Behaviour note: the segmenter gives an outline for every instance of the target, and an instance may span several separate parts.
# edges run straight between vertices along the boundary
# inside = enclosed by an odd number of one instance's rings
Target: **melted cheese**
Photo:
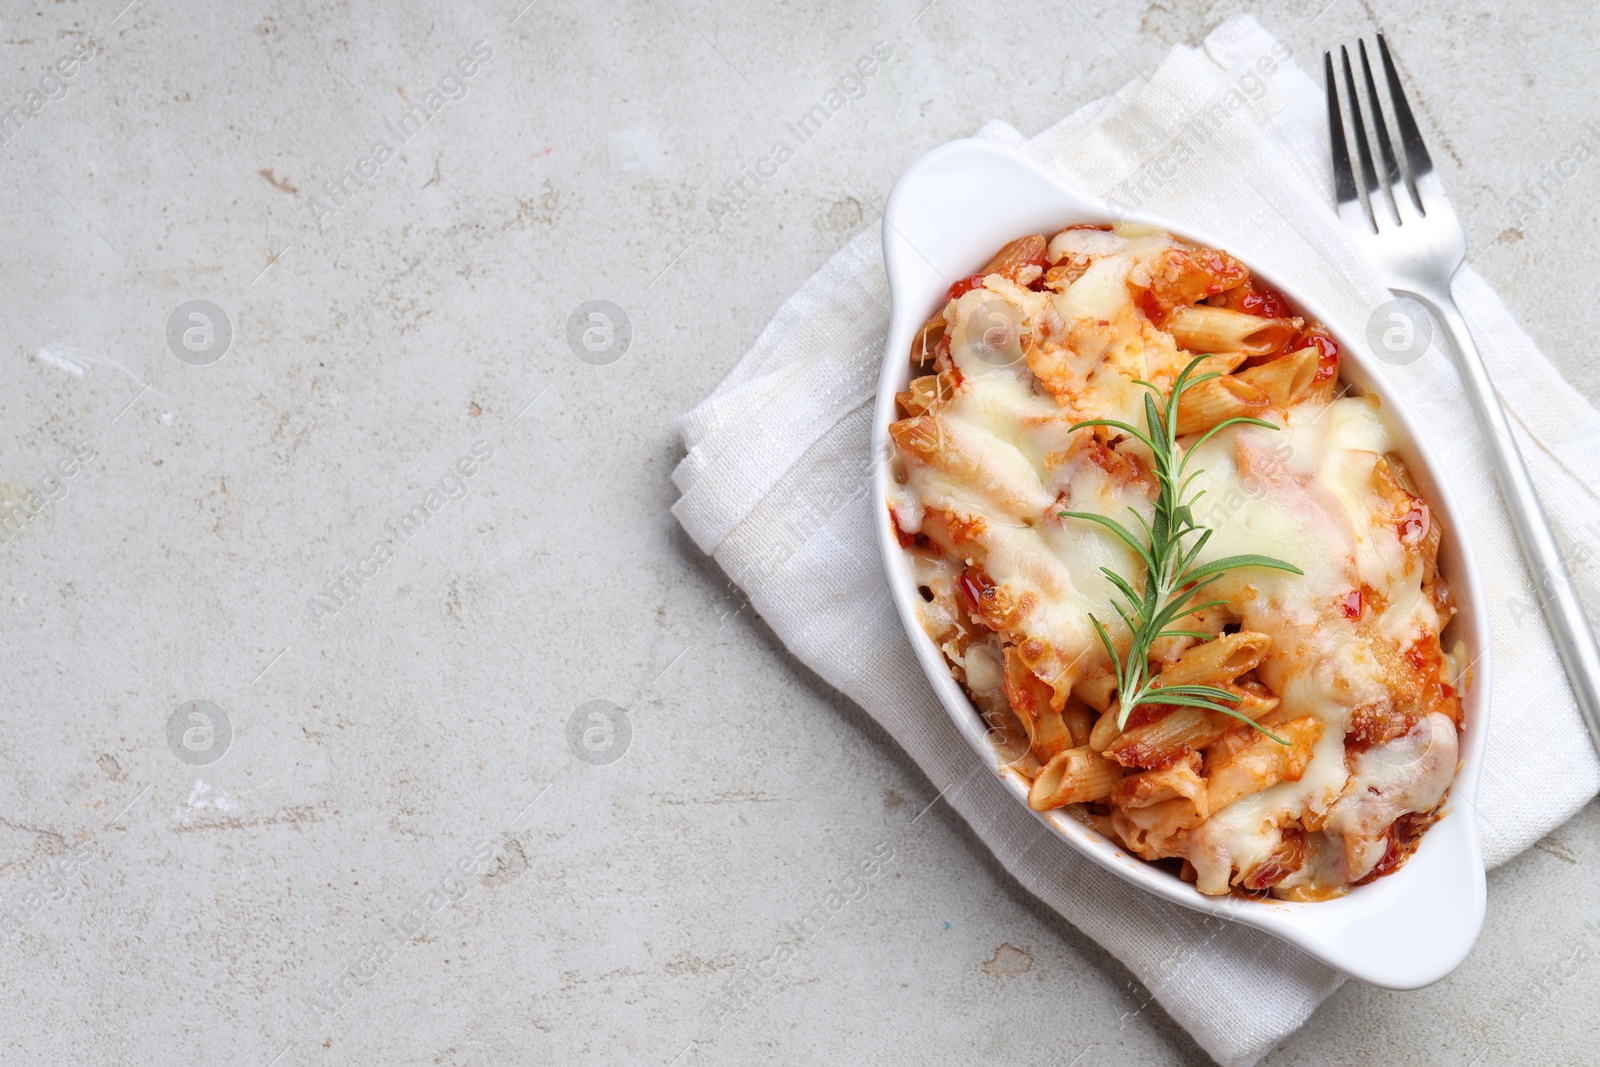
[[[1282,885],[1342,884],[1359,878],[1382,857],[1382,832],[1398,815],[1436,805],[1451,777],[1453,722],[1431,714],[1402,736],[1348,759],[1346,740],[1357,711],[1391,701],[1395,652],[1438,633],[1442,620],[1424,589],[1422,564],[1374,495],[1374,471],[1397,444],[1374,398],[1349,396],[1274,409],[1278,430],[1239,425],[1220,432],[1193,451],[1197,521],[1213,530],[1200,561],[1247,552],[1279,557],[1301,568],[1301,576],[1257,567],[1231,571],[1208,591],[1237,614],[1242,628],[1271,636],[1271,649],[1256,674],[1296,715],[1312,715],[1324,725],[1304,774],[1235,801],[1180,838],[1204,892],[1218,893],[1280,848],[1285,824],[1298,823],[1313,835],[1312,860]],[[1117,419],[1144,428],[1142,379],[1167,386],[1189,358],[1136,307],[1130,287],[1148,283],[1147,259],[1173,244],[1165,234],[1064,231],[1049,246],[1049,258],[1088,264],[1074,282],[1056,294],[1023,289],[998,274],[950,304],[944,312],[958,387],[929,411],[940,445],[933,456],[899,453],[892,507],[900,529],[915,534],[934,512],[968,533],[949,548],[966,571],[986,575],[1007,615],[1003,635],[1063,700],[1085,671],[1108,664],[1088,617],[1112,621],[1115,590],[1101,568],[1139,580],[1141,569],[1132,550],[1098,524],[1060,516],[1063,510],[1098,512],[1137,530],[1129,509],[1149,517],[1155,487],[1137,463],[1149,453],[1128,437],[1099,448],[1073,424],[1087,418]],[[978,689],[997,687],[999,666],[992,646],[967,668]],[[1353,619],[1347,605],[1365,590],[1381,602]],[[1408,767],[1416,781],[1395,782],[1394,767]],[[1459,670],[1447,654],[1444,673],[1457,685]]]

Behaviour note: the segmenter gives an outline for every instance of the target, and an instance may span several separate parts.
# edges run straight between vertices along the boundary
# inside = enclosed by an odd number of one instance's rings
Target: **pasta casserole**
[[[1469,673],[1463,646],[1440,641],[1455,609],[1438,561],[1442,527],[1402,461],[1378,400],[1341,382],[1339,344],[1231,256],[1142,226],[1079,226],[1011,241],[978,273],[958,281],[912,344],[913,375],[892,425],[890,520],[918,584],[920,621],[983,718],[1009,772],[1023,776],[1035,811],[1065,808],[1141,858],[1165,864],[1204,894],[1266,895],[1300,901],[1329,899],[1399,868],[1440,813],[1457,766],[1462,694]],[[1150,574],[1156,550],[1179,524],[1194,534],[1172,574]],[[1181,614],[1150,627],[1156,578],[1171,579]],[[1182,458],[1180,487],[1158,451]]]

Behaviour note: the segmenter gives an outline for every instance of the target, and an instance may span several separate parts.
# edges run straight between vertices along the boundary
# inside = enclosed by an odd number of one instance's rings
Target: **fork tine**
[[[1387,190],[1397,223],[1402,221],[1399,189],[1404,179],[1390,139],[1381,102],[1375,84],[1364,41],[1358,39],[1358,48],[1368,100],[1372,115],[1374,135],[1384,166]]]
[[[1339,103],[1338,89],[1330,52],[1324,51],[1325,77],[1335,190],[1336,205],[1342,207],[1347,203],[1359,200],[1343,126],[1343,121]]]
[[[1377,211],[1373,203],[1377,200],[1378,180],[1366,133],[1359,97],[1356,91],[1351,65],[1347,49],[1341,45],[1342,65],[1352,123],[1352,138],[1355,142],[1367,201],[1369,217],[1374,229],[1378,228]]]
[[[1380,32],[1377,37],[1381,59],[1395,112],[1396,123],[1402,142],[1413,184],[1432,171],[1433,165],[1414,119],[1384,37]]]

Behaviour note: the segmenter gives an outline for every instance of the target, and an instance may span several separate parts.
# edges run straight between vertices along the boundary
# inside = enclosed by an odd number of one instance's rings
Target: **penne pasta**
[[[1130,726],[1105,748],[1104,755],[1126,767],[1152,769],[1167,767],[1194,751],[1201,749],[1226,733],[1237,720],[1221,713],[1178,705],[1168,713],[1136,726]]]
[[[1238,351],[1207,354],[1196,369],[1195,374],[1215,373],[1224,374],[1229,374],[1234,372],[1247,361],[1249,357],[1246,353]]]
[[[1015,647],[1005,649],[1004,690],[1009,703],[1026,730],[1032,750],[1043,760],[1048,760],[1063,750],[1074,747],[1072,735],[1060,711],[1052,707],[1055,692],[1048,684],[1038,678],[1023,662]]]
[[[1092,709],[1078,699],[1069,699],[1061,715],[1071,737],[1073,747],[1081,747],[1089,744],[1097,717]]]
[[[1271,648],[1271,638],[1266,634],[1247,631],[1241,631],[1189,648],[1178,660],[1161,670],[1160,681],[1161,686],[1192,685],[1223,685],[1254,669]]]
[[[1222,635],[1227,626],[1238,623],[1239,619],[1228,607],[1218,605],[1193,613],[1178,621],[1177,628],[1207,635],[1207,640]],[[1183,653],[1197,642],[1195,637],[1174,636],[1159,639],[1152,644],[1152,660],[1164,668],[1178,659]]]
[[[1295,318],[1266,318],[1222,307],[1199,305],[1175,308],[1165,326],[1179,347],[1195,353],[1224,352],[1241,352],[1250,357],[1267,355],[1280,349],[1291,340],[1303,324],[1303,320]]]
[[[1092,728],[1088,744],[1092,750],[1103,753],[1121,733],[1117,720],[1119,712],[1118,706],[1113,704],[1102,713]]]
[[[1103,713],[1112,705],[1117,681],[1115,676],[1105,665],[1096,665],[1085,672],[1084,677],[1078,679],[1073,688],[1073,694],[1094,710]]]
[[[925,372],[931,370],[936,362],[936,353],[940,344],[945,338],[946,323],[942,309],[927,321],[913,340],[910,355],[914,372]]]
[[[1266,716],[1274,712],[1281,704],[1280,699],[1262,684],[1254,681],[1245,681],[1222,686],[1236,695],[1236,701],[1230,705],[1234,711],[1254,721],[1260,721]]]
[[[1279,701],[1276,706],[1257,717],[1253,717],[1255,722],[1263,728],[1276,731],[1278,727],[1303,715],[1304,711],[1298,709],[1293,705]],[[1254,732],[1246,728],[1239,735],[1242,740],[1248,740],[1250,734]]]
[[[1438,571],[1437,565],[1438,555],[1442,544],[1443,530],[1436,512],[1428,508],[1425,514],[1426,530],[1416,547],[1423,564],[1423,577],[1425,583],[1432,583],[1437,579]]]
[[[1256,387],[1266,394],[1275,406],[1287,408],[1309,394],[1315,384],[1319,361],[1319,352],[1315,347],[1309,346],[1237,372],[1237,378]]]
[[[1108,820],[1115,839],[1121,840],[1133,853],[1147,860],[1156,860],[1172,856],[1181,846],[1182,835],[1193,828],[1194,817],[1192,805],[1181,799],[1175,799],[1145,808],[1114,808]]]
[[[1210,815],[1206,781],[1198,772],[1201,762],[1197,755],[1191,755],[1171,767],[1128,775],[1118,781],[1111,794],[1113,828],[1134,852],[1150,860],[1170,855],[1184,833],[1201,825]]]
[[[1423,722],[1445,763],[1471,674],[1466,645],[1441,633],[1456,611],[1440,564],[1441,524],[1396,453],[1400,441],[1374,396],[1346,396],[1338,340],[1228,254],[1143,228],[1076,228],[1012,240],[977,273],[957,280],[910,344],[914,367],[891,425],[889,522],[918,589],[913,611],[971,700],[1008,777],[1029,782],[1028,805],[1038,812],[1074,805],[1073,815],[1142,859],[1181,862],[1181,878],[1200,893],[1268,892],[1284,900],[1328,900],[1405,862],[1379,847],[1398,819],[1437,812],[1440,792],[1410,779]],[[1199,610],[1179,611],[1200,567]],[[1369,827],[1355,813],[1382,807],[1385,823]],[[1266,425],[1223,426],[1238,417]]]
[[[907,390],[897,394],[897,399],[902,410],[909,416],[918,416],[926,414],[951,393],[941,376],[936,374],[928,374],[913,379],[909,384]]]
[[[1209,816],[1207,782],[1199,773],[1200,758],[1196,755],[1167,768],[1130,774],[1120,779],[1111,793],[1112,802],[1121,808],[1145,808],[1178,798],[1185,798],[1199,821]]]
[[[1029,795],[1029,806],[1037,811],[1047,811],[1070,804],[1100,800],[1109,796],[1122,775],[1121,768],[1088,748],[1072,748],[1059,753],[1045,764],[1033,782]]]
[[[1059,753],[1076,746],[1074,739],[1062,712],[1047,707],[1037,720],[1033,723],[1033,729],[1030,735],[1032,750],[1040,760],[1047,761]]]
[[[1018,770],[1036,770],[1042,764],[1033,753],[1029,735],[1019,716],[1004,708],[992,708],[981,715],[987,727],[987,739],[997,752],[1004,763]]]
[[[1152,256],[1147,262],[1148,270],[1147,311],[1155,321],[1162,321],[1165,313],[1191,305],[1210,296],[1235,288],[1248,279],[1248,271],[1234,257],[1223,251],[1211,249],[1196,249],[1177,243]],[[1230,346],[1215,346],[1216,351],[1232,351]]]
[[[895,443],[900,449],[922,458],[931,460],[941,458],[945,439],[943,430],[936,417],[923,415],[897,421],[889,429]]]
[[[1047,240],[1043,234],[1035,234],[1014,240],[1006,245],[977,273],[981,275],[999,274],[1020,285],[1027,286],[1042,275],[1046,264]]]
[[[1411,499],[1406,502],[1405,514],[1399,519],[1399,529],[1402,543],[1417,552],[1423,564],[1424,582],[1432,582],[1437,574],[1437,557],[1442,542],[1443,530],[1436,513],[1423,499],[1402,458],[1390,451],[1383,456],[1383,465],[1388,475]]]
[[[1181,399],[1178,410],[1178,431],[1180,435],[1201,433],[1230,418],[1239,417],[1260,418],[1271,405],[1271,400],[1263,390],[1237,376],[1225,375],[1201,383],[1185,393]]]
[[[1286,746],[1263,734],[1256,733],[1245,743],[1223,752],[1219,758],[1207,760],[1208,801],[1212,811],[1220,811],[1242,797],[1259,792],[1280,781],[1298,781],[1310,760],[1312,747],[1322,734],[1323,724],[1312,716],[1303,716],[1282,725],[1275,730],[1291,742]]]

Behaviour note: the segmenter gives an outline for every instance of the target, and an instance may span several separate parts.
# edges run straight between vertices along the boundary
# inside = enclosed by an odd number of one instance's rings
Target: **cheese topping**
[[[1202,893],[1268,890],[1297,899],[1323,898],[1403,860],[1406,846],[1391,830],[1401,816],[1434,811],[1454,773],[1462,671],[1438,640],[1454,609],[1436,565],[1438,522],[1410,482],[1376,397],[1352,395],[1337,381],[1338,346],[1319,326],[1292,316],[1282,296],[1257,286],[1232,257],[1151,232],[1076,228],[1007,245],[976,287],[960,283],[919,340],[922,375],[900,399],[890,511],[924,597],[922,620],[991,724],[1002,714],[1020,751],[1013,765],[1040,783],[1061,780],[1060,803],[1087,802],[1102,828],[1147,859],[1178,857]],[[1088,419],[1112,419],[1143,428],[1147,381],[1164,397],[1183,368],[1200,353],[1224,377],[1179,418],[1196,490],[1195,521],[1212,531],[1197,563],[1249,552],[1289,560],[1302,574],[1252,567],[1228,571],[1206,594],[1226,603],[1179,625],[1265,649],[1244,671],[1212,680],[1241,692],[1239,711],[1294,744],[1281,744],[1221,714],[1144,704],[1119,733],[1112,665],[1093,629],[1091,614],[1128,645],[1111,603],[1118,593],[1104,571],[1143,581],[1138,556],[1104,526],[1060,514],[1067,510],[1107,515],[1137,530],[1128,509],[1149,519],[1157,489],[1146,446],[1114,428],[1073,428]],[[1150,667],[1173,669],[1204,643],[1195,638],[1163,638]],[[1266,420],[1277,429],[1234,424],[1200,442],[1204,430],[1235,414]],[[1171,791],[1171,768],[1186,768],[1184,782],[1231,783]]]

